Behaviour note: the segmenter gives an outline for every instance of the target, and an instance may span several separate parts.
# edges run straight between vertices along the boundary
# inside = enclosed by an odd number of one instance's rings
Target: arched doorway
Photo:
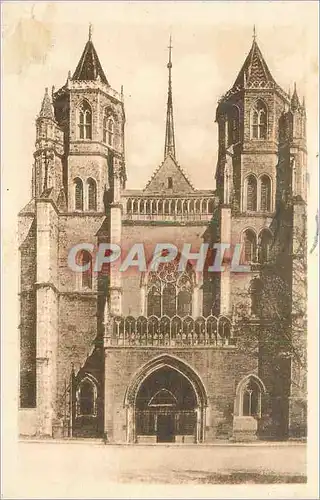
[[[156,442],[175,442],[178,436],[181,436],[181,440],[196,438],[197,408],[197,402],[194,390],[187,378],[177,371],[171,368],[166,366],[157,370],[147,377],[141,385],[137,394],[135,407],[136,433],[137,436],[154,436]]]
[[[156,443],[181,442],[200,442],[204,441],[205,415],[205,410],[207,403],[206,393],[203,385],[198,375],[184,362],[171,356],[164,355],[153,360],[143,367],[134,378],[126,394],[127,418],[127,442],[151,442]]]

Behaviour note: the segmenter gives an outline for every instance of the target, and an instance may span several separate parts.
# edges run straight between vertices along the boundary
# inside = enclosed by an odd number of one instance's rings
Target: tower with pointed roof
[[[83,240],[94,246],[98,245],[101,226],[104,240],[119,241],[121,233],[121,214],[120,197],[125,185],[124,132],[125,118],[123,95],[112,89],[107,79],[92,41],[92,31],[90,27],[89,37],[73,75],[69,72],[66,82],[59,90],[52,89],[52,95],[46,88],[39,115],[36,120],[36,139],[32,177],[32,199],[20,213],[21,259],[21,404],[22,408],[35,408],[34,432],[46,435],[52,435],[55,419],[61,408],[61,394],[63,390],[63,379],[70,378],[70,367],[59,356],[60,343],[59,332],[74,314],[91,318],[75,343],[76,355],[73,362],[77,370],[89,354],[91,343],[102,343],[104,318],[105,285],[91,275],[86,280],[69,271],[67,262],[70,249]],[[108,290],[111,311],[117,313],[121,299],[117,272],[111,271]],[[99,347],[93,351],[99,360],[96,369],[98,380],[102,375]],[[81,252],[80,263],[87,259],[92,269],[92,258],[89,253]],[[97,303],[97,296],[102,296],[102,302]],[[66,329],[73,331],[70,323]],[[61,268],[58,262],[64,262]]]
[[[113,168],[122,172],[120,182],[125,183],[124,144],[124,131],[125,117],[123,101],[121,94],[111,88],[103,70],[92,40],[90,28],[89,37],[77,66],[72,76],[69,74],[65,85],[53,94],[53,101],[56,121],[63,131],[65,143],[64,170],[64,188],[70,212],[75,209],[75,184],[82,186],[83,194],[83,201],[76,210],[93,210],[99,212],[104,212],[104,205],[103,198],[105,190],[112,189],[113,177],[111,173]],[[88,196],[89,182],[94,186],[96,202],[91,204]]]
[[[293,235],[305,230],[304,213],[305,209],[307,176],[306,163],[307,154],[306,147],[305,108],[300,104],[296,87],[291,97],[277,84],[261,52],[254,29],[252,46],[231,89],[219,101],[216,113],[219,135],[219,146],[216,173],[217,194],[219,198],[219,205],[216,215],[215,241],[229,244],[233,249],[239,242],[242,246],[241,262],[246,264],[251,271],[243,274],[231,273],[227,269],[217,277],[215,291],[218,308],[227,314],[241,306],[241,301],[247,302],[247,306],[251,312],[251,321],[260,321],[261,312],[257,306],[259,293],[263,286],[263,279],[270,280],[271,261],[275,262],[274,275],[280,274],[289,287],[293,286],[294,264],[290,248],[297,248],[298,244]],[[261,349],[259,372],[268,388],[270,396],[269,406],[270,427],[266,424],[263,432],[285,435],[291,432],[291,421],[290,390],[295,391],[294,381],[284,377],[275,384],[276,368],[268,355]],[[292,346],[300,344],[301,340],[294,339]],[[299,292],[304,296],[303,285]],[[272,293],[277,294],[276,284]],[[292,335],[292,324],[288,335]],[[281,262],[280,253],[285,259]],[[295,285],[297,290],[302,283]],[[294,361],[291,366],[293,371]]]

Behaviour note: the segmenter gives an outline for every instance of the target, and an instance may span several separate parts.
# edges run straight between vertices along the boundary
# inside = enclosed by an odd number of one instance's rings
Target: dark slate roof
[[[238,75],[233,87],[238,87],[242,88],[252,82],[261,82],[265,83],[269,82],[276,83],[272,76],[270,71],[264,59],[260,49],[255,39],[254,40],[250,51]]]
[[[85,46],[83,53],[81,57],[74,73],[71,80],[78,80],[89,81],[96,80],[99,75],[102,82],[108,85],[109,84],[103,70],[96,51],[93,44],[91,40],[88,40]]]

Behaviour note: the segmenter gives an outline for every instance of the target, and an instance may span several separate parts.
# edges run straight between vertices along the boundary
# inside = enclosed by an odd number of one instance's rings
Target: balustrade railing
[[[127,219],[140,220],[158,220],[171,219],[175,220],[179,219],[198,220],[209,220],[212,216],[214,209],[214,200],[208,197],[208,198],[189,199],[179,198],[169,199],[157,198],[128,198],[125,202],[125,215]]]
[[[113,320],[113,327],[112,344],[122,346],[222,346],[220,347],[234,345],[232,322],[225,316],[211,316],[194,318],[187,316],[183,317],[177,316],[172,317],[164,316],[160,318],[153,316],[148,317],[142,316],[135,318],[131,316],[125,317],[115,317]]]

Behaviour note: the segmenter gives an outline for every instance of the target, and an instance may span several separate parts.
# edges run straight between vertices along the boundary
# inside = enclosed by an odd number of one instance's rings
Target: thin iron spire
[[[256,27],[254,23],[253,28],[253,41],[256,41]]]
[[[93,24],[89,23],[89,27],[88,40],[91,41],[92,39],[92,25]]]
[[[169,72],[168,83],[168,93],[167,108],[166,127],[165,142],[164,159],[170,154],[175,159],[175,143],[174,132],[173,113],[172,90],[172,78],[171,74],[172,66],[172,38],[170,34],[170,42],[168,47],[169,51],[169,58],[167,66]]]

